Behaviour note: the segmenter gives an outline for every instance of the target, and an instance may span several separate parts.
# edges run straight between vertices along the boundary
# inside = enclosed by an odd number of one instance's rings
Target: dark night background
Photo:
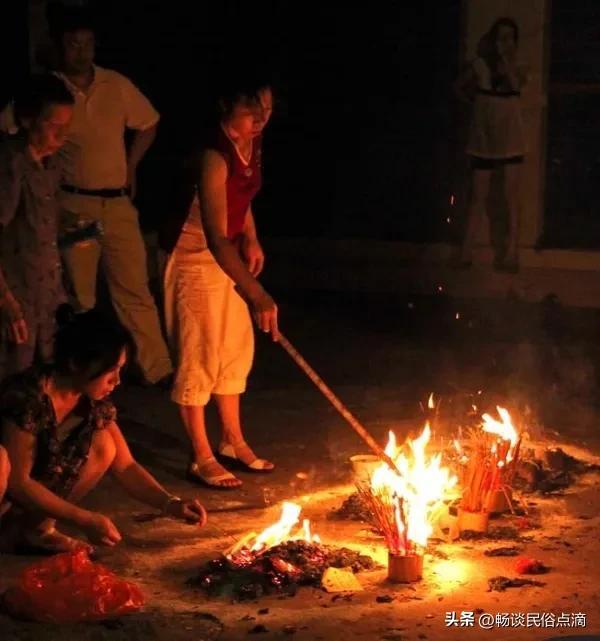
[[[170,185],[207,106],[208,86],[233,58],[243,69],[270,59],[279,80],[276,111],[265,135],[265,184],[254,209],[267,254],[266,286],[278,303],[283,333],[381,443],[391,428],[406,432],[423,423],[423,405],[432,391],[450,417],[477,403],[479,411],[499,404],[517,410],[538,451],[538,432],[553,443],[570,442],[597,455],[600,445],[600,293],[595,260],[550,252],[527,263],[524,277],[494,273],[487,264],[459,272],[428,258],[427,251],[368,241],[459,242],[467,179],[464,139],[468,113],[457,104],[451,88],[465,52],[461,37],[463,0],[360,0],[352,7],[316,0],[89,0],[98,13],[97,63],[125,73],[147,94],[162,114],[159,136],[140,168],[138,205],[143,226],[152,231],[170,210]],[[249,443],[278,466],[272,478],[244,477],[245,489],[231,502],[208,490],[201,495],[211,514],[207,534],[188,534],[165,519],[153,525],[136,521],[140,506],[116,494],[112,483],[99,487],[92,504],[124,524],[124,551],[106,557],[117,574],[144,582],[150,599],[144,618],[89,626],[88,640],[130,638],[164,639],[187,635],[213,615],[227,625],[226,638],[243,638],[265,625],[266,639],[279,634],[275,622],[311,623],[307,635],[323,626],[325,638],[339,638],[338,628],[352,626],[357,635],[377,626],[377,638],[452,638],[435,634],[435,617],[448,608],[555,610],[557,605],[593,616],[597,602],[594,565],[586,562],[597,548],[597,494],[592,481],[541,500],[540,536],[527,548],[555,566],[546,590],[488,592],[488,561],[465,550],[449,561],[472,559],[469,579],[442,569],[413,604],[400,593],[394,604],[382,605],[369,590],[341,603],[273,602],[260,619],[248,615],[253,605],[201,601],[197,592],[184,587],[184,577],[197,576],[200,556],[224,549],[223,538],[257,526],[255,507],[327,488],[327,502],[361,443],[280,347],[257,331],[256,360],[243,408]],[[551,0],[544,226],[540,247],[600,247],[600,0]],[[127,381],[115,394],[120,423],[136,457],[174,492],[184,497],[192,490],[184,475],[189,445],[175,407],[163,390],[140,388]],[[14,85],[29,70],[27,0],[0,0],[0,104],[9,99]],[[42,626],[0,617],[0,637],[45,639]],[[4,554],[2,580],[24,565]],[[340,540],[341,527],[322,512],[316,518]],[[208,410],[209,430],[215,438],[216,412]],[[358,239],[357,243],[316,242],[320,239]],[[311,238],[311,242],[285,243],[282,237]],[[62,627],[52,638],[73,639]],[[390,628],[397,612],[403,627]],[[537,521],[537,507],[525,520]],[[440,586],[448,572],[448,591]],[[547,546],[546,538],[565,544]]]
[[[208,83],[229,59],[244,67],[270,60],[278,79],[279,104],[265,140],[265,187],[256,208],[261,231],[269,235],[350,237],[425,240],[435,237],[438,220],[432,213],[446,204],[450,178],[447,171],[453,128],[451,86],[458,64],[459,0],[440,0],[400,8],[399,3],[377,2],[342,8],[323,2],[285,3],[269,0],[251,3],[228,0],[208,3],[103,0],[89,3],[97,17],[97,63],[125,72],[151,99],[162,114],[159,139],[143,164],[139,204],[144,224],[151,227],[166,208],[167,184],[186,138],[205,104]]]
[[[202,109],[210,77],[232,59],[241,67],[270,61],[279,80],[280,108],[265,136],[265,187],[256,208],[261,230],[268,235],[394,238],[424,240],[435,234],[436,221],[431,215],[446,199],[447,187],[431,188],[432,169],[445,167],[452,127],[450,91],[458,57],[459,1],[449,0],[403,8],[387,2],[340,8],[324,2],[284,3],[271,0],[253,3],[230,1],[214,3],[170,3],[168,12],[161,1],[110,2],[96,2],[101,11],[99,61],[128,73],[147,92],[164,116],[158,143],[144,169],[148,184],[159,185],[166,158],[177,150]],[[157,200],[147,188],[139,203],[147,219],[159,215],[149,205]]]
[[[439,0],[415,3],[361,2],[350,8],[321,2],[285,3],[273,0],[250,3],[236,0],[197,3],[155,0],[90,0],[98,25],[97,63],[123,71],[147,93],[162,114],[159,138],[141,167],[139,206],[144,227],[152,229],[169,208],[169,187],[177,170],[179,158],[206,106],[209,82],[232,59],[243,68],[268,60],[276,73],[279,103],[265,140],[265,186],[255,207],[262,235],[343,238],[370,238],[418,242],[458,240],[459,226],[446,226],[450,195],[457,193],[459,213],[466,195],[462,129],[465,119],[452,95],[452,83],[457,73],[462,49],[460,0]],[[548,247],[600,247],[600,239],[600,6],[596,0],[556,0],[552,5],[548,125],[545,230],[539,244]],[[28,70],[26,1],[3,2],[0,101],[6,101],[16,80]]]
[[[548,109],[548,117],[545,230],[542,242],[545,246],[600,248],[600,4],[595,0],[553,0],[552,5]]]

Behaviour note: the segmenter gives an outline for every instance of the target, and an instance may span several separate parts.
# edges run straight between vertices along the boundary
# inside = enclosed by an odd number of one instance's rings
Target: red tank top
[[[231,140],[226,135],[220,127],[213,148],[222,155],[227,165],[228,173],[226,185],[227,209],[227,235],[230,240],[236,240],[241,233],[244,225],[248,209],[253,199],[260,189],[262,182],[261,149],[261,137],[259,136],[253,140],[252,154],[248,164],[244,163]]]

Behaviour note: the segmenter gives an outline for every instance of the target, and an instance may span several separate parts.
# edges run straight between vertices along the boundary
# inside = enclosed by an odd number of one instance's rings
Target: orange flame
[[[454,438],[453,443],[454,447],[460,458],[459,460],[461,464],[465,464],[468,462],[468,458],[459,440]]]
[[[394,515],[398,531],[406,540],[424,548],[433,529],[432,524],[435,511],[446,494],[456,483],[456,477],[450,475],[449,470],[441,466],[441,453],[429,457],[426,453],[426,448],[431,436],[430,426],[427,422],[419,438],[407,440],[405,447],[397,447],[395,434],[390,431],[389,438],[385,451],[394,461],[401,474],[399,475],[385,464],[378,467],[371,478],[371,486],[375,491],[387,493],[394,508]],[[402,499],[406,525],[406,533],[404,533],[404,524],[400,512],[400,499]]]
[[[275,523],[257,534],[253,532],[249,533],[241,538],[239,542],[230,549],[227,554],[229,556],[237,553],[243,549],[247,549],[253,552],[260,553],[283,542],[291,540],[304,540],[308,542],[320,542],[318,535],[311,533],[310,523],[308,519],[304,519],[301,527],[296,535],[292,535],[292,532],[298,524],[300,519],[301,507],[297,504],[290,502],[284,502],[279,520]]]
[[[316,534],[312,535],[311,530],[310,523],[309,519],[303,519],[303,536],[299,538],[308,542],[312,542],[319,543],[321,538]]]
[[[514,456],[516,446],[519,440],[519,435],[513,424],[509,412],[504,408],[497,406],[497,410],[501,419],[500,422],[488,414],[482,415],[483,421],[482,428],[485,432],[498,435],[503,440],[510,442],[510,446],[506,455],[506,462],[510,462]],[[495,443],[492,447],[492,451],[495,452],[497,447]]]

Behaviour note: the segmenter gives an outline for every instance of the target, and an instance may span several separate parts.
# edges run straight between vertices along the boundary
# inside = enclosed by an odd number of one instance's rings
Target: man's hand
[[[241,253],[252,276],[256,278],[263,270],[265,259],[264,253],[260,244],[256,238],[249,238],[244,235],[241,245]]]

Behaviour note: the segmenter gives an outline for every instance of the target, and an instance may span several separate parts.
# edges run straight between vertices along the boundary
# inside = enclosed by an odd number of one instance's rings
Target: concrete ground
[[[449,558],[427,557],[423,581],[410,587],[387,584],[384,569],[358,575],[364,590],[347,599],[336,599],[320,590],[304,588],[293,598],[268,597],[256,602],[234,603],[208,598],[185,583],[207,559],[213,558],[246,531],[260,529],[277,519],[280,500],[296,498],[324,541],[361,549],[383,559],[382,545],[360,523],[332,521],[326,517],[352,490],[349,456],[366,451],[359,439],[278,346],[258,337],[256,365],[243,406],[248,439],[261,454],[277,462],[277,472],[267,476],[243,476],[244,488],[226,493],[192,487],[183,476],[188,451],[176,411],[165,393],[126,385],[116,395],[122,426],[137,456],[173,493],[199,497],[209,510],[209,523],[204,530],[163,519],[141,524],[134,517],[149,511],[119,494],[110,478],[89,498],[88,505],[113,516],[125,539],[117,549],[102,551],[101,560],[116,572],[139,583],[148,598],[145,612],[116,622],[62,628],[0,619],[1,639],[11,640],[89,639],[228,640],[245,638],[259,624],[267,629],[256,636],[266,639],[351,639],[405,641],[455,639],[522,641],[600,632],[597,538],[599,520],[598,474],[588,474],[560,496],[533,499],[540,514],[540,528],[528,532],[534,539],[522,544],[523,552],[552,566],[551,572],[539,578],[546,586],[509,589],[505,592],[487,592],[487,580],[495,575],[515,576],[513,558],[489,558],[482,554],[492,543],[459,542],[437,546]],[[533,307],[512,299],[485,303],[440,297],[410,298],[306,292],[296,295],[280,293],[282,330],[381,443],[391,428],[401,437],[422,427],[420,405],[432,390],[448,402],[479,391],[515,410],[535,442],[559,443],[592,462],[599,453],[596,335],[596,312],[562,308],[551,301]],[[446,627],[447,613],[464,611],[495,615],[499,613],[584,613],[587,627],[554,629],[497,627],[488,633],[476,627]],[[0,590],[9,585],[31,558],[3,556]],[[390,604],[375,601],[382,594],[394,597]]]

